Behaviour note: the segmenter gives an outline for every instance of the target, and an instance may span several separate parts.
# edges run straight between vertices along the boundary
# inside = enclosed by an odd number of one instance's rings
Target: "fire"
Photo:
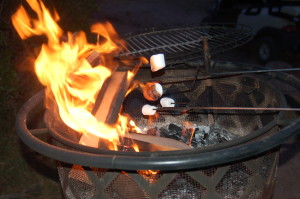
[[[195,128],[193,124],[190,122],[187,121],[183,122],[183,124],[184,128],[182,132],[183,137],[189,137],[189,146],[191,146],[192,140],[195,132]]]
[[[137,144],[133,144],[132,147],[136,152],[139,152],[139,148]]]
[[[46,88],[46,105],[48,108],[52,105],[48,102],[55,101],[58,107],[59,115],[65,124],[75,130],[84,134],[89,133],[109,140],[118,143],[119,136],[125,133],[129,119],[121,115],[115,125],[110,126],[98,121],[91,113],[94,104],[98,93],[105,80],[111,75],[112,71],[110,67],[118,64],[113,58],[115,54],[120,52],[125,44],[119,37],[112,25],[108,22],[103,24],[98,23],[91,26],[91,32],[98,34],[98,43],[94,44],[88,43],[85,32],[79,32],[76,34],[66,33],[58,26],[59,16],[55,11],[52,13],[47,9],[41,0],[26,0],[31,8],[36,14],[37,18],[31,18],[22,5],[12,17],[12,21],[15,28],[22,39],[26,39],[32,36],[39,35],[44,35],[49,39],[47,43],[42,44],[41,51],[35,61],[35,71],[39,80]],[[92,51],[98,51],[101,55],[101,60],[100,64],[94,67],[85,59]],[[133,78],[136,68],[128,74],[128,78]],[[67,41],[62,37],[67,35]]]
[[[129,121],[130,128],[131,130],[137,133],[142,133],[142,130],[136,126],[135,122],[132,120]]]

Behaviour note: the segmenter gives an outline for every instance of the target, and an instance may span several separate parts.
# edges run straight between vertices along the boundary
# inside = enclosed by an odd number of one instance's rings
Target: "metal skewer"
[[[284,108],[276,107],[272,108],[260,107],[164,107],[160,108],[154,109],[158,112],[175,111],[188,112],[192,110],[247,110],[264,111],[300,111],[300,108]]]
[[[227,72],[223,72],[211,73],[203,75],[199,75],[195,78],[196,77],[182,77],[185,79],[178,81],[179,80],[166,82],[161,82],[161,84],[172,84],[185,81],[189,81],[202,80],[216,78],[230,76],[248,74],[262,73],[275,72],[287,72],[296,71],[300,71],[300,68],[291,68],[289,69],[272,69],[260,70],[242,71]],[[165,78],[172,78],[172,77],[165,76],[167,77]],[[179,77],[175,77],[173,78],[178,78]]]
[[[300,71],[300,68],[290,68],[286,69],[265,69],[259,70],[243,71],[238,71],[228,72],[224,72],[212,73],[208,75],[211,77],[219,77],[224,75],[228,76],[226,75],[237,75],[242,74],[259,73],[276,72],[283,72],[296,71]]]

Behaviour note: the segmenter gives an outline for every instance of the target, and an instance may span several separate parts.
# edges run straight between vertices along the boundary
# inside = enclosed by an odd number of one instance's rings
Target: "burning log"
[[[101,122],[109,124],[114,124],[116,120],[121,107],[125,97],[129,84],[131,84],[127,82],[128,71],[116,71],[116,70],[112,72],[112,74],[104,83],[104,84],[99,92],[97,97],[93,108],[92,113],[100,123]],[[88,133],[90,134],[83,134],[79,142],[81,144],[86,145],[97,148],[99,144],[99,137],[95,135]],[[100,64],[100,54],[94,51],[87,57],[87,61],[93,66]],[[103,143],[109,144],[109,142],[105,142]]]
[[[102,63],[100,55],[101,54],[96,51],[93,51],[91,54],[90,53],[86,59],[90,64],[90,65],[94,67]]]
[[[97,97],[92,113],[100,123],[101,122],[109,124],[114,124],[116,120],[121,107],[125,97],[128,86],[127,79],[127,71],[115,71],[108,80],[106,80]],[[83,135],[81,138],[79,143],[93,147],[98,147],[99,141],[99,137],[95,135],[90,134],[88,135]]]
[[[183,142],[168,138],[160,137],[149,135],[142,134],[136,133],[127,133],[123,136],[131,139],[135,142],[140,146],[140,145],[145,146],[141,148],[147,147],[147,150],[152,151],[157,151],[157,150],[161,151],[180,150],[189,149],[194,148],[184,143]],[[142,142],[143,142],[147,144],[139,143]]]
[[[127,89],[127,72],[121,72],[116,71],[112,75],[104,84],[101,90],[100,90],[92,112],[95,116],[98,121],[109,124],[114,124],[116,120],[124,99]],[[98,147],[99,143],[99,137],[90,133],[89,135],[83,135],[81,138],[79,143],[82,144],[94,147]]]
[[[123,102],[127,91],[128,86],[127,79],[127,71],[115,71],[112,75],[104,84],[99,93],[93,109],[92,113],[98,120],[108,124],[114,124]]]

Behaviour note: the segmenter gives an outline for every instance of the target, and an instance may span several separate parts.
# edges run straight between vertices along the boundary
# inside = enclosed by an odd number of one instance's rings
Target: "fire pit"
[[[50,117],[46,120],[51,134],[54,138],[55,146],[47,143],[34,136],[34,132],[48,130],[28,130],[26,126],[26,119],[29,112],[43,100],[43,91],[29,100],[20,110],[17,120],[17,131],[22,140],[36,151],[60,161],[58,168],[65,198],[270,198],[275,179],[278,159],[278,146],[289,137],[295,134],[300,127],[299,119],[282,129],[278,127],[284,122],[282,112],[274,111],[213,111],[215,125],[239,136],[235,140],[214,145],[187,150],[175,151],[139,152],[102,150],[78,144],[78,137],[58,131],[57,125],[58,120]],[[284,73],[273,72],[262,75],[248,76],[241,75],[232,77],[217,78],[213,80],[214,96],[213,106],[226,106],[285,107],[284,97],[274,88],[267,81],[274,80],[300,88],[300,81]],[[166,118],[159,118],[152,124],[157,126],[163,123],[169,123],[167,117],[176,117],[204,125],[209,125],[208,113],[195,111],[188,114],[163,115]],[[205,93],[200,80],[196,88],[197,93],[190,94],[177,92],[179,97],[189,99],[189,103],[203,103],[200,105],[206,106],[207,100],[199,100]],[[215,63],[215,69],[221,71],[253,70],[258,69],[250,66],[245,67],[230,63]],[[155,78],[173,81],[171,75],[181,74],[181,70],[177,68],[176,70],[167,70],[165,76]],[[188,88],[191,82],[182,80],[180,84],[176,84],[178,88],[185,89],[181,84],[185,84]],[[147,75],[142,70],[138,77],[145,79]],[[143,123],[145,118],[136,116],[138,122]],[[125,110],[130,111],[130,106],[125,100]],[[168,89],[177,89],[170,85],[165,84]],[[133,94],[127,98],[137,98]],[[223,98],[218,97],[221,93]]]
[[[279,145],[286,139],[295,134],[300,127],[299,119],[281,129],[282,125],[286,123],[283,110],[288,110],[284,97],[269,81],[277,81],[300,89],[300,81],[292,76],[278,72],[262,73],[258,68],[225,62],[211,62],[210,55],[246,42],[250,37],[248,29],[243,26],[208,26],[170,29],[145,33],[127,37],[127,48],[109,23],[96,24],[91,27],[92,32],[98,34],[98,44],[89,44],[83,31],[76,34],[68,33],[65,42],[63,37],[64,33],[56,23],[59,18],[56,12],[52,16],[41,1],[28,1],[37,18],[30,18],[22,6],[12,17],[13,23],[22,40],[34,35],[46,35],[49,42],[42,45],[41,52],[35,62],[36,72],[40,81],[47,89],[35,95],[24,104],[17,116],[16,127],[20,138],[30,147],[42,154],[58,160],[58,170],[65,198],[218,198],[270,198],[276,174]],[[43,101],[46,94],[46,108],[44,119],[47,128],[27,130],[27,117],[31,110]],[[139,64],[147,62],[141,56],[148,57],[153,54],[160,60],[153,65],[150,60],[152,74],[147,65],[138,71]],[[52,138],[51,144],[34,135],[49,132]],[[156,71],[165,67],[164,55],[168,64],[165,70]],[[155,102],[161,97],[165,97],[166,102]],[[115,150],[108,150],[112,145]],[[147,103],[146,110],[142,106]],[[249,75],[243,75],[248,70]]]

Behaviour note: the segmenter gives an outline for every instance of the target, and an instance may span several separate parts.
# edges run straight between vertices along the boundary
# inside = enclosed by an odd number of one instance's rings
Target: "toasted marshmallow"
[[[159,99],[162,95],[163,94],[163,90],[162,86],[158,83],[155,83],[151,82],[150,83],[142,84],[140,84],[141,87],[143,92],[143,96],[146,97],[144,98],[150,101],[155,101]]]

